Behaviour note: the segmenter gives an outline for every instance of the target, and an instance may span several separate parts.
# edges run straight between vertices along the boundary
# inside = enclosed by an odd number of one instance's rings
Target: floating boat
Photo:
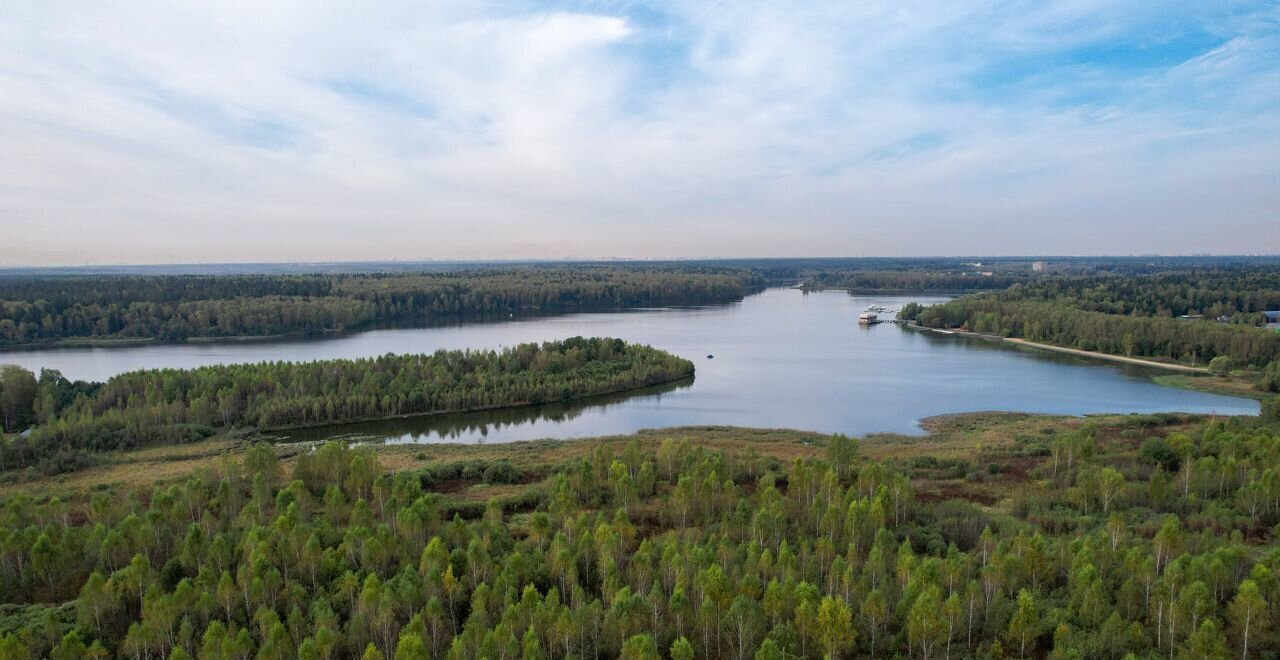
[[[879,323],[878,316],[876,313],[868,312],[861,313],[858,318],[858,323],[861,325],[870,325]]]

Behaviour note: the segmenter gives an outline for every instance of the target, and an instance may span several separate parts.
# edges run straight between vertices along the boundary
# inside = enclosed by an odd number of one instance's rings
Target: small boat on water
[[[858,323],[861,325],[870,325],[879,323],[878,314],[871,312],[864,312],[858,316]]]
[[[708,354],[706,357],[709,359],[714,359],[714,355],[712,354]]]

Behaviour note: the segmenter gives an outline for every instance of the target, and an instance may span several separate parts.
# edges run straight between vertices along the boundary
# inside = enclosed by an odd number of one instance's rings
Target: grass
[[[1163,374],[1155,376],[1151,379],[1159,385],[1179,389],[1200,391],[1208,393],[1262,400],[1269,398],[1270,394],[1257,389],[1255,383],[1258,377],[1254,373],[1237,371],[1226,377],[1194,376],[1179,374]]]
[[[865,458],[891,464],[912,476],[918,496],[925,500],[962,499],[993,508],[1034,478],[1029,474],[1044,461],[1049,439],[1089,424],[1096,428],[1100,441],[1136,446],[1144,439],[1202,419],[1196,416],[1157,420],[1151,416],[1117,415],[1077,417],[990,412],[932,417],[921,422],[927,435],[873,434],[862,439],[860,453]],[[379,464],[387,471],[404,471],[467,460],[509,460],[526,475],[525,484],[484,484],[479,479],[439,485],[449,498],[460,503],[482,503],[492,498],[515,499],[541,487],[555,464],[584,457],[599,444],[609,444],[618,454],[633,439],[649,450],[669,439],[719,450],[753,453],[788,463],[796,459],[823,456],[828,435],[813,432],[721,426],[707,426],[644,430],[633,434],[569,440],[544,440],[503,444],[411,444],[378,446]],[[103,455],[102,464],[72,473],[0,485],[0,497],[20,493],[82,501],[98,491],[119,494],[144,491],[207,471],[217,471],[227,460],[237,464],[250,439],[242,437],[219,437],[197,443],[149,448]],[[287,471],[310,444],[276,444],[276,452]]]
[[[91,492],[110,488],[130,492],[149,488],[154,485],[182,480],[203,468],[215,469],[221,457],[237,458],[247,445],[245,439],[221,437],[192,444],[163,446],[103,455],[101,464],[71,473],[0,484],[0,497],[19,493],[56,495],[73,499]]]
[[[1057,435],[1090,426],[1095,430],[1099,451],[1109,461],[1134,461],[1142,441],[1201,423],[1204,415],[1105,415],[1080,417],[988,412],[931,417],[922,422],[926,435],[874,434],[861,439],[860,452],[862,459],[884,463],[910,477],[916,499],[923,502],[957,501],[992,520],[1015,520],[1018,503],[1048,487],[1049,445]],[[432,444],[378,445],[377,456],[382,468],[389,472],[415,470],[462,461],[510,461],[523,475],[516,484],[485,483],[479,476],[432,483],[427,489],[442,494],[447,517],[477,518],[494,502],[511,518],[513,533],[523,534],[531,513],[547,498],[549,480],[556,465],[586,456],[601,444],[611,445],[617,455],[633,440],[650,452],[665,440],[688,441],[701,447],[775,459],[784,464],[802,458],[823,456],[829,435],[793,430],[708,426],[646,430],[633,434],[570,440],[546,440],[489,445]],[[37,498],[58,496],[75,507],[84,507],[91,496],[102,492],[118,498],[135,492],[144,501],[152,488],[199,475],[216,475],[237,465],[252,438],[221,437],[188,445],[158,447],[106,455],[101,465],[69,474],[0,486],[0,497],[23,492]],[[663,497],[636,502],[632,511],[638,525],[661,526]],[[276,453],[287,472],[310,444],[276,444]]]

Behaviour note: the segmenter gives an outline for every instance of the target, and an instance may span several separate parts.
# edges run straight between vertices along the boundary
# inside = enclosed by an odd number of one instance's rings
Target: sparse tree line
[[[491,269],[453,273],[313,275],[33,277],[0,277],[0,347],[66,340],[150,339],[163,341],[253,336],[302,335],[367,328],[382,324],[417,324],[440,318],[492,315],[534,311],[557,312],[595,308],[722,303],[740,299],[756,281],[746,272],[727,273],[720,269],[585,267]]]
[[[826,460],[802,459],[787,465],[745,451],[713,451],[669,438],[657,446],[632,443],[618,454],[607,444],[553,467],[536,499],[514,503],[495,500],[472,516],[448,515],[450,501],[432,490],[430,472],[383,473],[374,450],[327,443],[285,471],[267,445],[254,446],[242,460],[129,500],[101,492],[85,505],[11,495],[0,508],[0,599],[18,605],[0,624],[0,657],[248,658],[677,658],[898,657],[921,658],[1269,658],[1280,648],[1274,604],[1280,601],[1280,553],[1273,528],[1280,519],[1280,436],[1256,423],[1233,419],[1161,436],[1104,440],[1089,430],[1052,437],[1032,477],[1007,506],[987,511],[961,501],[918,500],[913,482],[890,467],[856,458],[857,441],[834,437]]]
[[[11,365],[0,370],[0,413],[4,413],[6,430],[14,432],[35,424],[31,434],[0,441],[0,471],[33,467],[52,473],[84,464],[82,453],[136,448],[147,444],[184,442],[207,437],[219,429],[240,428],[268,429],[330,424],[409,415],[465,411],[567,400],[634,389],[689,377],[695,371],[692,362],[647,346],[631,345],[617,339],[578,337],[539,344],[524,344],[499,351],[438,351],[434,354],[392,355],[364,359],[207,366],[189,370],[169,369],[129,372],[101,384],[70,383],[55,371],[45,370],[38,380],[30,373]]]

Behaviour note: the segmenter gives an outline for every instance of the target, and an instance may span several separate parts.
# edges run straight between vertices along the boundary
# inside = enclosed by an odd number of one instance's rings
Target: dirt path
[[[1142,359],[1058,346],[1029,341],[1018,338],[1004,338],[1004,341],[1033,348],[1050,351],[1118,362],[1177,371],[1184,373],[1205,374],[1209,373],[1208,369],[1177,364],[1165,363]]]

